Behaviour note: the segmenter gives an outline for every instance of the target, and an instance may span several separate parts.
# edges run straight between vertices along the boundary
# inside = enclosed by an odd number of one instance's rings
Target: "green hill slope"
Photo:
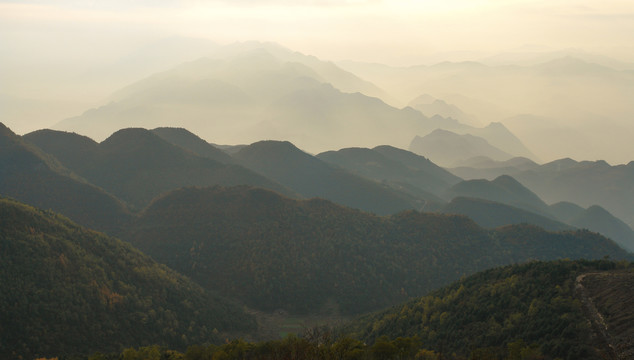
[[[533,259],[582,258],[627,258],[627,254],[612,242],[597,234],[586,232],[550,233],[533,226],[511,226],[492,231],[483,229],[464,216],[433,214],[408,211],[387,217],[381,217],[340,206],[324,200],[292,200],[266,190],[245,187],[227,188],[216,187],[204,189],[187,188],[172,192],[157,200],[142,213],[131,231],[125,238],[157,260],[189,276],[204,286],[210,286],[229,296],[241,299],[250,306],[265,310],[283,309],[298,313],[332,313],[351,314],[374,310],[403,301],[412,296],[419,296],[463,276],[494,266]]]
[[[575,279],[579,274],[615,267],[614,263],[603,261],[559,261],[555,262],[534,262],[489,270],[463,279],[431,294],[379,313],[366,316],[349,325],[347,329],[364,341],[372,342],[380,337],[418,336],[423,347],[438,352],[474,358],[514,358],[510,352],[531,344],[534,357],[516,357],[524,359],[556,358],[567,359],[602,359],[602,348],[594,339],[590,326],[584,315],[581,303],[575,295]]]
[[[0,195],[11,197],[40,208],[49,209],[62,213],[82,225],[113,234],[119,233],[127,224],[131,217],[125,206],[118,199],[75,175],[61,164],[57,160],[21,138],[0,123]]]
[[[157,263],[128,244],[81,227],[54,213],[38,210],[11,200],[0,198],[0,357],[7,358],[88,354],[97,351],[119,351],[128,346],[159,344],[182,348],[188,344],[219,340],[217,331],[252,331],[255,327],[253,319],[236,306],[209,294],[190,280]]]

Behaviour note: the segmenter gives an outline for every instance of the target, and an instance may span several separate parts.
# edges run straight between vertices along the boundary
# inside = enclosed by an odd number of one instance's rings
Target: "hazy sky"
[[[621,61],[634,63],[634,0],[282,0],[140,0],[116,0],[102,1],[80,0],[0,0],[0,120],[20,134],[46,127],[91,108],[105,104],[112,92],[145,76],[205,54],[191,54],[191,58],[177,58],[150,66],[146,61],[164,56],[142,50],[147,45],[166,38],[201,38],[221,44],[253,40],[276,42],[288,48],[326,60],[354,60],[401,65],[427,64],[438,61],[478,60],[498,53],[519,51],[528,52],[553,51],[572,48],[609,56]],[[133,55],[146,54],[145,58]]]
[[[634,60],[634,1],[628,0],[376,0],[250,0],[218,1],[189,0],[133,1],[116,0],[104,1],[75,0],[45,1],[6,1],[0,1],[0,35],[3,47],[14,51],[16,55],[32,56],[41,52],[60,50],[51,55],[50,61],[64,61],[67,55],[81,60],[97,58],[104,61],[147,39],[174,35],[203,37],[222,43],[250,40],[275,41],[295,50],[333,60],[347,59],[405,64],[415,63],[433,53],[458,52],[490,53],[510,50],[525,45],[550,47],[555,49],[575,47],[610,55],[625,60]],[[3,50],[3,58],[12,56]]]

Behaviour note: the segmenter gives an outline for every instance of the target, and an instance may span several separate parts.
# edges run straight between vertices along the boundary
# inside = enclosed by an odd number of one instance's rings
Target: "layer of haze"
[[[251,40],[276,42],[294,51],[338,62],[344,68],[382,88],[389,95],[382,99],[396,107],[403,107],[416,97],[426,93],[455,105],[475,116],[483,126],[494,120],[502,122],[544,161],[566,156],[591,160],[602,158],[612,163],[630,162],[634,147],[628,135],[634,133],[634,104],[627,99],[634,99],[634,3],[628,0],[555,0],[551,1],[519,0],[353,1],[316,0],[208,1],[197,0],[121,1],[61,1],[0,1],[0,119],[19,134],[51,126],[62,120],[106,104],[114,92],[149,75],[213,53],[217,45]],[[460,70],[437,72],[430,66],[443,61],[477,61],[488,65],[483,71]],[[546,76],[541,73],[559,65],[572,68],[575,78]],[[581,65],[575,58],[543,68],[538,66],[566,55],[585,56]],[[218,143],[225,142],[219,129],[216,138],[206,140]],[[404,66],[427,65],[414,73]],[[372,67],[366,63],[383,63],[392,67]],[[522,67],[507,70],[512,63]],[[603,67],[585,66],[597,63]]]

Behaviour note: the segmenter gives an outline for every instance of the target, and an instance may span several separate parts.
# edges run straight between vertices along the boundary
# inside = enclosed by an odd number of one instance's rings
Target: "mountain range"
[[[632,296],[634,285],[634,163],[631,159],[634,75],[630,65],[577,52],[533,56],[519,66],[512,54],[482,60],[402,67],[349,62],[335,63],[308,56],[273,43],[247,42],[221,46],[204,40],[173,39],[137,50],[118,63],[111,53],[99,69],[88,63],[66,70],[54,63],[68,55],[50,53],[39,70],[10,73],[8,87],[0,92],[0,102],[12,127],[33,131],[20,136],[0,122],[0,358],[35,359],[418,359],[614,359],[634,356]],[[51,129],[33,130],[37,124],[61,120]],[[14,5],[13,11],[36,9]]]
[[[548,205],[514,178],[506,175],[492,180],[462,180],[423,156],[387,145],[370,148],[349,148],[312,155],[285,141],[262,141],[234,148],[230,155],[183,128],[121,129],[100,143],[79,134],[48,130],[38,131],[19,137],[5,127],[0,138],[2,169],[2,194],[36,205],[52,203],[51,209],[128,241],[132,246],[78,226],[49,210],[40,211],[7,199],[2,233],[7,251],[2,276],[13,279],[33,273],[34,278],[6,282],[2,301],[25,321],[7,323],[19,338],[28,339],[50,333],[63,334],[62,327],[85,328],[83,321],[102,324],[100,328],[76,335],[72,341],[65,337],[49,337],[37,348],[32,341],[12,341],[11,353],[32,356],[48,356],[99,351],[120,351],[125,346],[160,343],[179,348],[197,341],[220,341],[221,334],[255,332],[254,319],[231,302],[236,301],[253,314],[281,313],[343,317],[374,311],[420,296],[460,278],[488,268],[538,259],[631,259],[630,247],[631,228],[597,205],[586,209],[571,203]],[[58,290],[59,304],[66,303],[71,292],[78,307],[62,312],[55,328],[41,322],[52,317],[48,298],[28,295],[37,285]],[[166,329],[161,335],[148,330],[127,336],[128,328],[139,328],[137,321],[153,324],[135,313],[159,314],[151,329]],[[126,304],[126,313],[117,304],[146,296],[167,300]],[[100,269],[75,278],[65,268]],[[563,161],[545,168],[574,169],[577,162]],[[205,314],[190,312],[198,303],[213,304]],[[30,314],[17,303],[41,304]],[[610,236],[615,242],[593,232],[573,228],[591,228]],[[469,164],[490,164],[482,159],[472,159]],[[510,165],[524,166],[528,161],[509,161]],[[122,331],[113,336],[109,325]],[[40,282],[46,273],[52,282]],[[411,209],[435,210],[431,214]],[[111,259],[131,259],[129,264]],[[173,289],[164,294],[155,289]],[[103,336],[103,342],[89,336]]]
[[[297,53],[273,44],[246,43],[216,49],[207,57],[185,63],[142,79],[115,92],[108,103],[77,116],[66,119],[55,125],[55,129],[78,132],[100,140],[121,128],[136,127],[152,128],[171,126],[184,127],[211,141],[227,143],[250,143],[264,139],[287,140],[312,153],[353,146],[370,147],[386,144],[403,148],[410,142],[413,136],[423,136],[439,128],[482,137],[516,156],[534,157],[521,141],[499,123],[482,128],[465,125],[453,119],[437,115],[426,116],[411,107],[398,108],[391,106],[391,96],[373,84],[331,63]],[[476,152],[470,156],[484,155]]]
[[[633,130],[623,119],[634,117],[634,109],[628,100],[632,94],[633,73],[612,62],[575,53],[561,53],[560,57],[552,56],[544,57],[541,63],[502,65],[472,61],[450,62],[402,67],[346,61],[337,63],[343,68],[375,84],[400,101],[395,105],[402,106],[424,94],[443,101],[459,109],[461,113],[473,115],[481,122],[500,122],[516,135],[540,159],[548,161],[568,156],[585,159],[609,159],[611,163],[626,163],[631,160],[628,134]]]
[[[437,200],[437,195],[452,185],[460,181],[460,179],[432,162],[426,158],[404,150],[385,145],[371,149],[363,148],[348,148],[318,154],[317,158],[362,176],[382,183],[386,183],[394,188],[410,191],[415,196]]]
[[[505,175],[491,182],[480,180],[462,181],[426,158],[388,145],[372,148],[351,148],[327,152],[314,156],[302,151],[289,142],[265,141],[239,147],[230,155],[185,129],[179,128],[158,128],[151,131],[137,128],[120,130],[100,144],[79,134],[48,130],[35,131],[20,138],[6,129],[6,143],[15,143],[6,154],[7,169],[20,163],[19,151],[25,151],[38,159],[56,175],[56,180],[37,186],[37,191],[27,190],[28,184],[39,177],[30,175],[29,182],[16,183],[19,172],[8,172],[5,180],[6,194],[38,206],[49,206],[83,224],[118,236],[132,217],[131,213],[140,211],[159,195],[184,186],[204,186],[249,184],[268,188],[294,198],[322,197],[343,205],[383,215],[409,209],[458,213],[471,216],[483,227],[530,222],[552,230],[573,227],[590,229],[609,236],[627,249],[634,249],[634,233],[629,226],[604,209],[593,208],[568,216],[556,217],[544,201],[513,178]],[[492,167],[491,174],[511,168],[516,175],[521,167],[526,175],[538,168],[547,171],[576,168],[576,162],[569,160],[540,166],[526,159],[520,158],[502,163],[491,162],[485,158],[474,158],[465,164],[482,167]],[[82,210],[72,210],[79,205],[71,199],[78,195],[51,198],[69,184],[91,190],[92,201],[82,203]],[[467,207],[456,207],[456,203],[447,205],[454,197],[466,197],[490,202],[471,201]],[[533,214],[528,214],[507,208],[505,215],[492,220],[487,211],[503,211],[504,205],[520,208]]]
[[[152,199],[164,192],[185,186],[233,185],[248,184],[266,187],[290,195],[295,195],[286,188],[242,167],[231,164],[226,164],[194,154],[170,143],[148,130],[137,128],[119,130],[99,144],[75,134],[49,130],[39,131],[25,135],[24,138],[57,158],[63,164],[88,180],[110,192],[126,202],[135,209],[139,210],[146,206]]]
[[[524,222],[538,225],[551,230],[559,230],[572,227],[599,232],[611,238],[628,251],[634,251],[634,231],[625,223],[602,207],[594,204],[586,209],[576,204],[563,202],[547,205],[539,196],[509,175],[502,175],[491,181],[485,179],[467,180],[458,183],[447,189],[443,195],[445,199],[451,200],[449,204],[436,210],[442,212],[463,214],[469,216],[482,226],[491,227]]]
[[[466,179],[476,179],[481,178],[492,179],[504,174],[512,176],[536,193],[545,201],[552,204],[563,201],[575,203],[584,207],[599,205],[621,219],[630,226],[634,226],[634,194],[632,184],[634,180],[634,163],[613,166],[604,161],[578,161],[568,158],[564,158],[541,165],[524,160],[517,163],[495,164],[490,162],[485,165],[477,165],[471,164],[464,167],[449,169],[455,174]]]
[[[427,156],[434,161],[443,166],[454,166],[476,156],[484,156],[494,160],[503,161],[512,158],[513,156],[490,144],[483,138],[469,134],[460,135],[450,131],[441,129],[437,129],[422,137],[418,136],[414,137],[409,146],[409,150],[420,155]]]

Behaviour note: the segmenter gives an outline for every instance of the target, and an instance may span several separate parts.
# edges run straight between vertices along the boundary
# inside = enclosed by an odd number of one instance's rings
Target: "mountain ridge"
[[[267,190],[242,186],[230,188],[186,188],[174,191],[156,200],[139,217],[124,238],[159,261],[189,276],[204,286],[211,284],[224,295],[243,299],[247,305],[266,311],[281,309],[293,313],[357,314],[391,305],[450,282],[465,274],[470,274],[488,267],[534,259],[582,258],[627,258],[631,256],[610,240],[589,231],[551,233],[532,225],[511,225],[491,230],[482,229],[466,216],[426,213],[411,210],[384,217],[344,207],[322,199],[298,200],[286,198]]]

